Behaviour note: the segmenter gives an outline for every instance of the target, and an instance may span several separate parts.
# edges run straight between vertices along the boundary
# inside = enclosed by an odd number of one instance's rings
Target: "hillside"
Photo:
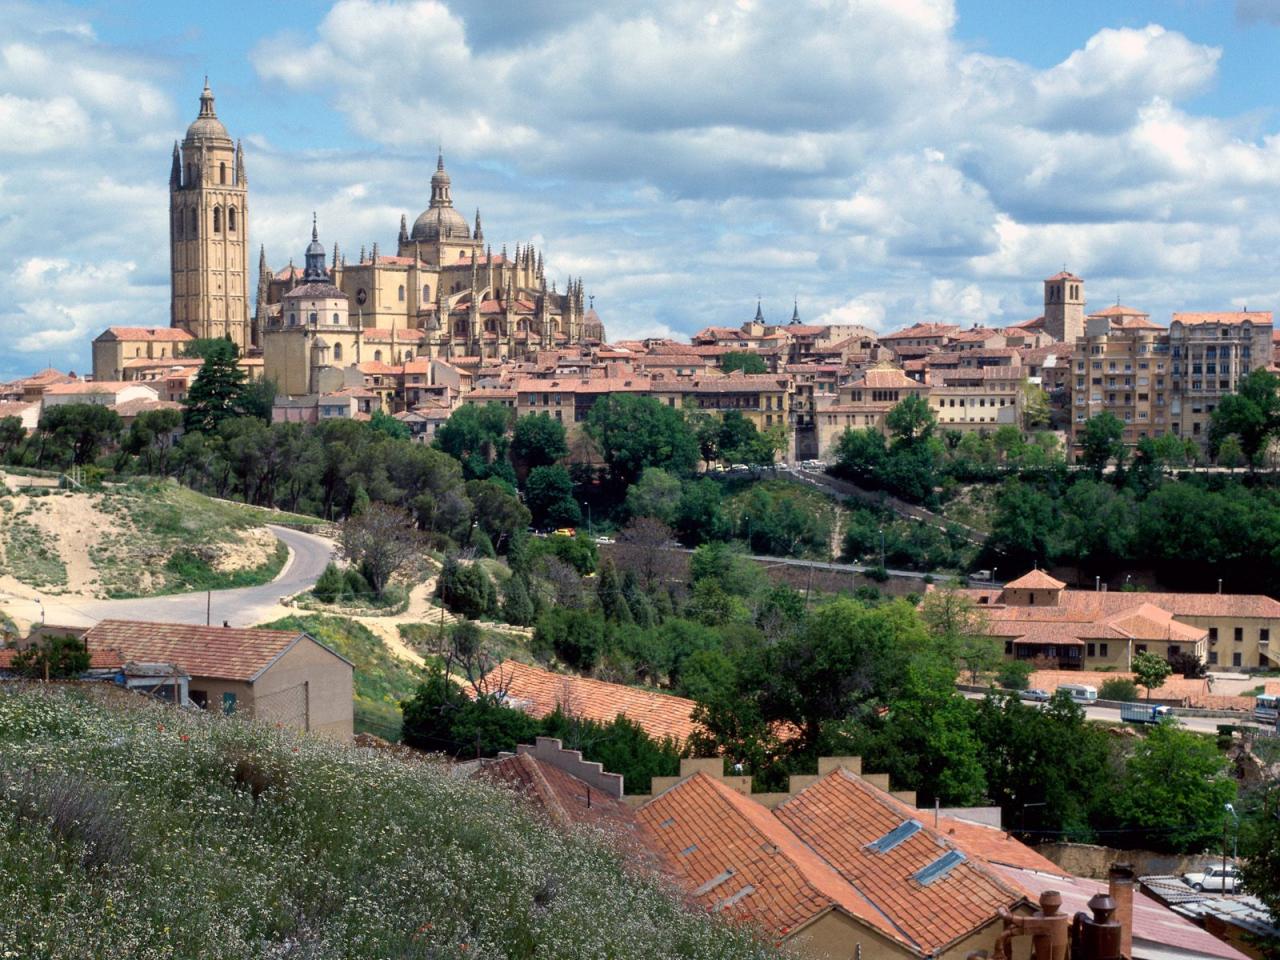
[[[6,489],[0,499],[0,588],[23,586],[48,593],[113,598],[254,585],[270,581],[282,568],[288,553],[265,526],[267,512],[211,499],[172,482],[138,480],[101,489],[72,492],[53,489]]]
[[[47,958],[291,958],[655,958],[763,958],[774,954],[744,931],[689,912],[653,881],[632,876],[599,836],[555,832],[503,790],[455,777],[432,763],[408,765],[386,756],[205,714],[185,713],[110,689],[9,687],[0,689],[0,899],[23,909],[0,911],[0,943],[15,956]]]

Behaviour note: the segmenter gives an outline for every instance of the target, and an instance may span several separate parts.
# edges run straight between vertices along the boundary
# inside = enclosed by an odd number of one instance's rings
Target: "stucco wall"
[[[274,721],[338,739],[350,739],[353,734],[353,668],[315,641],[305,638],[292,647],[254,683],[255,716],[263,720]]]

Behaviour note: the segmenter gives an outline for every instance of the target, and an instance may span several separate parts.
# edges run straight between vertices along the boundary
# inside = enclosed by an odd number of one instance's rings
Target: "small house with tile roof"
[[[122,620],[103,620],[83,634],[85,643],[100,666],[110,657],[119,662],[171,663],[189,677],[188,697],[201,708],[239,714],[347,741],[353,734],[353,663],[301,630],[247,629]]]

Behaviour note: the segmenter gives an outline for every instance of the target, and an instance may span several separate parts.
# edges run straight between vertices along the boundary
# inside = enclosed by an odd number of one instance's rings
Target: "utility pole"
[[[211,626],[211,590],[207,590],[206,617],[206,626]]]

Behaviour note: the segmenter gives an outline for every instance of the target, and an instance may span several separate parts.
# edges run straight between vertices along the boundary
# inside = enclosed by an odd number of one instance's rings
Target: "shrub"
[[[997,682],[1005,689],[1019,691],[1028,689],[1030,674],[1034,671],[1030,663],[1015,660],[1002,663],[997,672]]]
[[[483,619],[497,612],[497,594],[491,579],[480,564],[460,564],[454,556],[446,559],[438,578],[437,595],[452,612],[474,619]]]
[[[1105,680],[1099,688],[1099,699],[1124,702],[1136,702],[1139,698],[1139,693],[1136,683],[1126,678],[1119,677]]]
[[[317,580],[312,589],[313,596],[322,603],[333,603],[344,590],[345,582],[342,573],[334,563],[330,562]]]

